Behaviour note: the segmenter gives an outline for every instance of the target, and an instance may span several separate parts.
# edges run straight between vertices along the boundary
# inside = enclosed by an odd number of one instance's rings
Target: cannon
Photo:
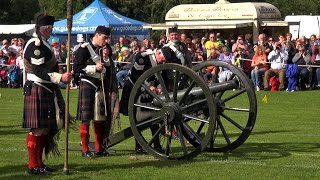
[[[130,127],[119,132],[110,137],[107,147],[109,148],[130,137],[134,136],[139,143],[148,153],[161,160],[176,159],[190,159],[195,157],[205,150],[217,152],[223,152],[232,150],[243,144],[250,134],[253,128],[256,119],[257,109],[255,93],[249,79],[246,76],[241,70],[234,66],[220,61],[210,61],[196,65],[191,69],[181,65],[168,63],[154,67],[145,72],[136,82],[131,92],[129,102],[129,113]],[[217,76],[213,76],[210,84],[204,81],[203,76],[203,69],[210,66],[222,67],[229,70],[233,73],[228,80],[218,83]],[[159,135],[163,149],[160,150],[152,146],[155,140]],[[150,88],[150,82],[157,80],[157,87],[160,91],[152,91]],[[247,99],[246,105],[236,103],[237,98],[243,98]],[[149,128],[155,125],[159,126],[157,132],[151,133]]]

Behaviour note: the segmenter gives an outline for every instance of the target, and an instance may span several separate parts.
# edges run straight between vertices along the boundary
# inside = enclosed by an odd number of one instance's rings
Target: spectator
[[[269,45],[266,41],[265,43],[266,39],[266,35],[263,33],[261,34],[259,34],[258,39],[258,45],[260,46],[264,46],[266,56],[268,56],[269,53],[273,50],[272,47],[274,46],[270,46],[270,43]]]
[[[266,71],[268,68],[267,63],[266,65],[267,58],[265,53],[264,48],[263,46],[257,46],[255,49],[255,53],[252,59],[252,63],[251,66],[253,69],[251,72],[251,77],[254,85],[256,89],[256,91],[260,91],[260,87],[261,83],[260,84],[263,75]]]
[[[288,53],[286,51],[282,50],[281,49],[281,45],[280,43],[276,43],[275,47],[274,45],[274,50],[271,51],[268,56],[268,59],[271,63],[271,68],[265,72],[264,81],[264,90],[268,91],[269,90],[271,89],[269,82],[270,78],[274,76],[278,77],[279,81],[279,90],[284,90],[285,74],[285,65],[287,61],[288,57]]]
[[[18,38],[18,46],[22,49],[24,49],[25,44],[25,40],[21,38]]]
[[[310,54],[306,52],[305,47],[306,46],[301,45],[299,46],[298,47],[298,53],[294,56],[292,60],[294,64],[298,65],[298,77],[297,75],[298,81],[298,83],[300,90],[306,90],[306,85],[308,82],[309,77],[310,73],[309,68],[305,66],[299,66],[300,65],[304,65],[311,64],[311,59]]]
[[[294,56],[296,52],[295,50],[295,46],[293,42],[292,41],[292,35],[291,33],[287,33],[286,36],[286,41],[285,46],[286,44],[285,48],[288,53],[288,57],[287,64],[293,64],[292,59]]]
[[[20,53],[21,48],[18,44],[18,39],[17,38],[13,38],[12,40],[12,44],[13,45],[9,46],[9,50],[15,53],[17,58],[19,55],[19,51]]]
[[[246,51],[248,50],[248,45],[246,44],[242,35],[239,35],[236,42],[232,45],[232,52],[234,53],[236,52],[238,47],[242,48],[245,52]]]
[[[159,48],[160,48],[167,43],[167,37],[165,35],[161,35],[160,37],[159,44]]]
[[[129,50],[128,48],[123,48],[123,60],[120,68],[118,73],[116,73],[116,76],[119,84],[122,88],[124,85],[124,80],[132,66],[133,59],[133,55]]]
[[[11,51],[9,51],[8,56],[9,56],[8,59],[8,63],[6,64],[11,65],[16,65],[16,56],[15,52]]]
[[[23,49],[21,49],[19,53],[21,54],[19,56],[16,60],[16,64],[19,68],[20,69],[18,77],[18,83],[22,88],[23,83],[23,79],[24,67],[24,62],[23,53]]]
[[[232,59],[233,57],[232,53],[230,53],[226,47],[223,47],[222,50],[222,52],[219,57],[219,60],[226,62],[230,64],[232,63]],[[219,76],[219,82],[223,82],[231,78],[232,73],[229,69],[220,67]]]
[[[185,33],[181,33],[180,36],[180,40],[182,43],[186,43],[187,38],[187,34]]]
[[[209,41],[206,42],[205,45],[206,50],[208,59],[210,55],[210,50],[213,48],[218,49],[216,50],[220,49],[219,43],[220,42],[216,41],[215,33],[210,33],[209,36]]]
[[[4,65],[7,64],[7,57],[4,56],[4,54],[3,50],[0,50],[0,65]]]
[[[8,57],[9,49],[9,44],[8,40],[4,39],[2,42],[2,46],[1,49],[3,52],[4,56]]]

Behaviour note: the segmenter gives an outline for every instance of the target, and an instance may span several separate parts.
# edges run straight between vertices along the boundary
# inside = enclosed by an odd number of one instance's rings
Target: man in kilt
[[[43,151],[44,149],[46,154],[50,152],[57,153],[56,140],[56,135],[63,125],[64,111],[65,104],[58,85],[60,82],[69,83],[72,77],[72,73],[66,73],[62,74],[58,73],[59,68],[52,49],[47,41],[51,35],[54,21],[54,17],[44,14],[42,14],[37,17],[37,21],[35,27],[35,37],[29,40],[26,45],[24,51],[24,61],[27,80],[24,86],[24,101],[23,124],[23,128],[30,128],[26,138],[26,143],[28,154],[28,173],[34,175],[44,175],[52,173],[54,170],[44,164],[42,160]]]
[[[175,54],[177,61],[172,62],[175,63],[176,63],[184,65],[188,67],[192,67],[192,58],[191,53],[188,49],[185,43],[181,42],[179,38],[178,31],[177,27],[175,26],[168,29],[169,36],[169,40],[167,44],[164,45],[164,47],[169,47]]]
[[[177,57],[176,57],[174,52],[168,47],[162,47],[161,49],[157,49],[153,50],[149,49],[145,51],[138,53],[135,57],[132,68],[129,72],[124,84],[119,110],[121,114],[128,116],[128,111],[129,97],[134,84],[143,73],[154,66],[158,64],[162,64],[169,61],[174,62],[178,61]],[[154,148],[159,151],[163,151],[160,142],[159,138],[154,139]],[[136,148],[135,146],[136,153],[143,153],[144,151],[136,140]],[[147,102],[152,101],[152,98],[141,95],[141,101]],[[153,134],[155,134],[159,128],[158,124],[150,127]],[[157,91],[156,85],[152,82],[150,82],[150,90]]]
[[[81,120],[80,129],[80,135],[82,147],[82,156],[86,158],[105,156],[107,153],[104,146],[104,141],[107,137],[110,131],[111,121],[113,118],[113,110],[117,91],[117,83],[115,75],[115,71],[111,56],[112,52],[110,45],[107,43],[110,33],[110,29],[104,26],[98,26],[92,38],[91,42],[82,44],[74,54],[74,62],[73,69],[75,74],[75,78],[79,85],[79,92],[77,114],[77,119]],[[94,155],[89,149],[89,128],[91,119],[93,121],[93,125],[95,137],[95,150]],[[109,53],[107,58],[103,56],[103,48],[107,48]],[[104,62],[104,59],[108,59],[108,62]],[[103,98],[97,98],[101,96]]]

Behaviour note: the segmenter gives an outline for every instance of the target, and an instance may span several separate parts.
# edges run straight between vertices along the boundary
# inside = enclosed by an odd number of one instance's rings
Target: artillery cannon
[[[245,142],[251,132],[255,122],[257,110],[255,93],[249,80],[243,72],[235,66],[219,61],[210,61],[196,65],[193,69],[176,64],[165,64],[154,67],[145,72],[136,82],[130,94],[129,107],[129,117],[131,127],[115,134],[111,137],[108,143],[108,148],[130,137],[134,136],[139,143],[148,153],[161,160],[174,159],[190,159],[200,154],[203,150],[216,151],[227,151],[235,149]],[[222,67],[230,70],[232,74],[230,78],[224,82],[218,83],[217,76],[213,76],[211,85],[204,81],[202,77],[204,68],[210,66]],[[160,151],[152,146],[156,136],[161,136],[161,144],[165,151]],[[158,87],[162,91],[151,91],[148,84],[156,79]],[[231,100],[239,98],[246,98],[248,103],[244,107]],[[156,124],[159,125],[158,131],[152,134],[146,129]],[[238,112],[243,112],[241,116],[235,115]],[[231,115],[226,112],[231,110]],[[232,102],[229,107],[228,102]]]

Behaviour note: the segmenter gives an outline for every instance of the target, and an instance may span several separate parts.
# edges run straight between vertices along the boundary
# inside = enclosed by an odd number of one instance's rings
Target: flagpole
[[[63,170],[64,174],[68,175],[69,174],[68,157],[68,145],[69,127],[69,94],[70,84],[68,83],[66,87],[66,97],[65,116],[65,151],[64,168]],[[70,73],[70,65],[71,47],[71,35],[72,25],[73,7],[73,0],[68,0],[67,3],[67,26],[68,30],[67,49],[67,63],[66,61],[67,72]]]

